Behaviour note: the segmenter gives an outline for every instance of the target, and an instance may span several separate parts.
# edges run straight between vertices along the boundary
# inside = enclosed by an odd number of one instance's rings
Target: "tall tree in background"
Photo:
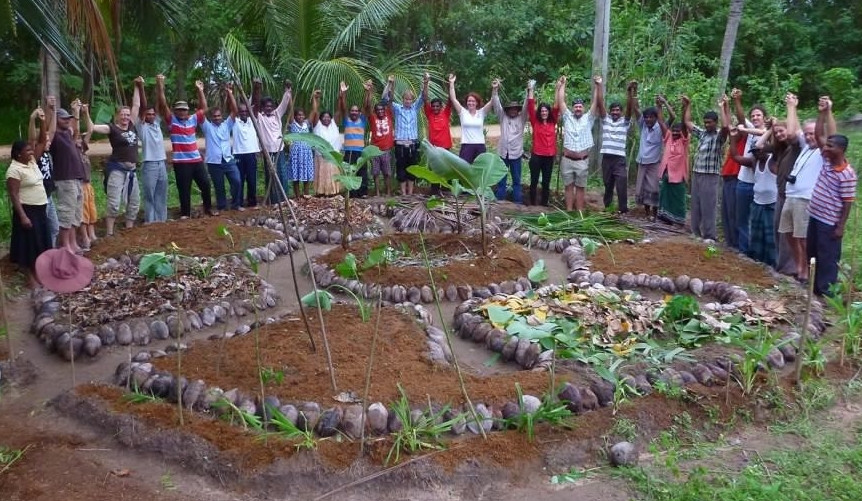
[[[730,0],[730,6],[720,57],[718,78],[719,82],[716,99],[724,94],[729,74],[731,61],[736,41],[739,26],[742,18],[745,0]]]

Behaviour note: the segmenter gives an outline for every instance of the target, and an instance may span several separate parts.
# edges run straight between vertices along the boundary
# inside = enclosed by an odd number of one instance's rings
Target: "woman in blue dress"
[[[294,141],[290,147],[288,169],[289,178],[293,183],[293,190],[296,198],[305,197],[310,197],[310,190],[314,177],[314,157],[312,148],[306,143],[301,141]],[[304,110],[298,109],[294,111],[293,119],[289,126],[290,133],[311,134],[312,128],[305,116]]]

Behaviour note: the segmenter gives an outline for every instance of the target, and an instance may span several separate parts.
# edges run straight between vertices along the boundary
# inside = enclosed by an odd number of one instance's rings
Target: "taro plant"
[[[398,462],[402,451],[413,453],[426,449],[432,449],[441,450],[445,448],[441,441],[442,436],[451,430],[456,421],[463,417],[460,415],[444,421],[442,416],[449,410],[448,405],[436,412],[427,409],[416,420],[411,416],[412,412],[407,395],[403,387],[398,383],[400,397],[390,408],[402,425],[401,429],[393,434],[393,444],[386,458],[385,463]]]
[[[743,350],[743,355],[737,365],[739,376],[738,381],[744,394],[751,394],[754,389],[758,370],[762,368],[768,370],[767,359],[771,352],[790,341],[789,339],[781,341],[778,335],[761,325],[758,329],[751,330],[748,334],[734,340],[732,344]]]
[[[350,192],[361,188],[362,178],[356,174],[361,168],[373,158],[385,154],[379,148],[373,145],[366,146],[355,164],[345,161],[343,154],[335,150],[327,140],[313,134],[304,134],[292,133],[284,136],[284,140],[289,144],[299,140],[312,148],[325,159],[338,167],[340,174],[333,177],[340,183],[345,191],[344,219],[342,225],[342,240],[341,244],[343,249],[348,249],[350,230]]]
[[[476,158],[472,165],[444,148],[436,147],[425,140],[423,144],[428,166],[414,166],[408,167],[408,171],[415,176],[429,182],[442,185],[451,190],[462,190],[474,196],[479,206],[480,220],[481,243],[484,258],[488,256],[486,225],[488,203],[496,198],[492,189],[502,178],[508,174],[508,170],[499,156],[494,153],[484,152]]]

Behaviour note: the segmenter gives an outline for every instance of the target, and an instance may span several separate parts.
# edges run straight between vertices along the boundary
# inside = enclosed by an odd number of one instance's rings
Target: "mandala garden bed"
[[[182,378],[176,378],[177,360],[171,356],[153,359],[149,362],[123,362],[117,369],[115,383],[176,402],[179,392],[187,408],[222,416],[234,407],[249,415],[268,416],[268,408],[277,409],[290,420],[325,437],[341,432],[352,438],[359,437],[363,409],[359,399],[364,389],[366,364],[377,319],[360,320],[356,306],[335,305],[324,315],[340,394],[333,395],[321,342],[317,353],[312,353],[300,318],[290,318],[260,326],[256,332],[216,342],[198,342],[182,353]],[[478,434],[480,425],[489,431],[494,426],[503,427],[502,420],[517,412],[516,383],[526,393],[542,394],[548,387],[548,375],[538,372],[518,372],[486,377],[464,375],[467,390],[482,420],[481,425],[466,420],[456,372],[446,362],[445,334],[438,328],[415,321],[414,316],[429,318],[421,306],[405,304],[401,308],[385,307],[381,310],[381,331],[378,339],[369,395],[367,426],[372,433],[379,434],[397,430],[400,423],[395,414],[388,411],[390,405],[401,398],[400,387],[411,400],[413,410],[448,408],[449,419],[460,418],[460,425],[452,428],[455,433],[464,433],[467,428]],[[261,380],[265,387],[265,400],[260,399]],[[312,330],[318,333],[316,318],[312,316]],[[225,400],[231,403],[226,409],[222,404]]]
[[[472,235],[480,231],[480,211],[477,204],[460,201],[457,210],[451,198],[436,198],[400,203],[393,207],[390,223],[398,232],[409,233],[442,233],[447,234],[458,233]],[[488,235],[499,235],[504,224],[502,217],[489,215],[486,221],[486,231]]]
[[[275,290],[235,257],[231,259],[183,258],[184,265],[173,264],[168,256],[163,263],[177,273],[172,276],[149,278],[139,273],[139,266],[128,259],[122,262],[111,260],[97,267],[90,285],[77,293],[58,295],[45,290],[34,297],[36,314],[32,329],[49,350],[54,351],[67,360],[97,356],[103,347],[114,345],[148,345],[151,341],[180,337],[183,332],[210,326],[218,322],[226,322],[229,316],[243,316],[275,306],[279,297]]]
[[[658,380],[668,387],[697,383],[707,386],[729,382],[732,374],[734,381],[752,377],[759,367],[784,368],[787,362],[795,360],[799,336],[784,319],[785,310],[780,302],[753,302],[747,299],[724,304],[713,302],[701,309],[693,296],[677,295],[658,301],[644,299],[636,292],[585,283],[581,285],[545,286],[534,292],[522,292],[512,295],[497,295],[485,300],[475,298],[458,305],[453,325],[460,336],[482,344],[506,361],[512,361],[524,368],[568,367],[598,374],[589,389],[597,396],[600,405],[609,405],[615,397],[615,391],[621,384],[640,394],[650,393]],[[571,402],[583,397],[584,390],[564,389],[560,397]],[[810,328],[815,339],[823,331],[823,324],[815,318]]]
[[[313,270],[318,284],[324,287],[334,283],[344,286],[363,297],[376,297],[376,291],[381,287],[384,301],[396,303],[407,301],[415,303],[429,303],[435,300],[424,258],[419,235],[391,235],[353,244],[348,252],[337,248],[317,258]],[[463,300],[476,295],[490,296],[493,290],[503,289],[509,292],[530,289],[530,282],[526,277],[533,264],[530,254],[519,246],[498,238],[489,240],[490,257],[483,258],[480,239],[476,237],[437,234],[424,236],[428,257],[440,300]],[[339,275],[335,270],[345,263],[349,252],[354,256],[356,279],[352,280]]]

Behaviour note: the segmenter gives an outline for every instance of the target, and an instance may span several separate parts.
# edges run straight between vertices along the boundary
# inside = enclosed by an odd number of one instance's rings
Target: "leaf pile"
[[[314,197],[288,201],[297,213],[301,225],[309,227],[342,225],[344,218],[344,198],[340,195],[332,197]],[[377,219],[371,210],[371,206],[356,200],[352,200],[349,218],[349,225],[355,229],[376,225]],[[278,210],[274,207],[271,211],[274,217],[278,218]]]
[[[222,299],[250,298],[252,290],[260,290],[260,278],[246,268],[233,264],[226,260],[214,260],[208,274],[181,273],[173,276],[160,278],[151,281],[139,274],[135,264],[121,264],[113,269],[97,269],[90,286],[79,292],[65,296],[61,302],[64,312],[68,314],[70,307],[75,313],[74,323],[84,326],[92,326],[134,318],[144,318],[173,311],[180,308],[200,310],[203,306]]]
[[[562,238],[570,238],[574,236],[594,238],[603,241],[640,240],[643,234],[639,229],[622,221],[614,215],[598,212],[593,213],[577,211],[567,212],[559,210],[548,214],[513,213],[508,215],[523,228],[547,240],[554,240]]]

